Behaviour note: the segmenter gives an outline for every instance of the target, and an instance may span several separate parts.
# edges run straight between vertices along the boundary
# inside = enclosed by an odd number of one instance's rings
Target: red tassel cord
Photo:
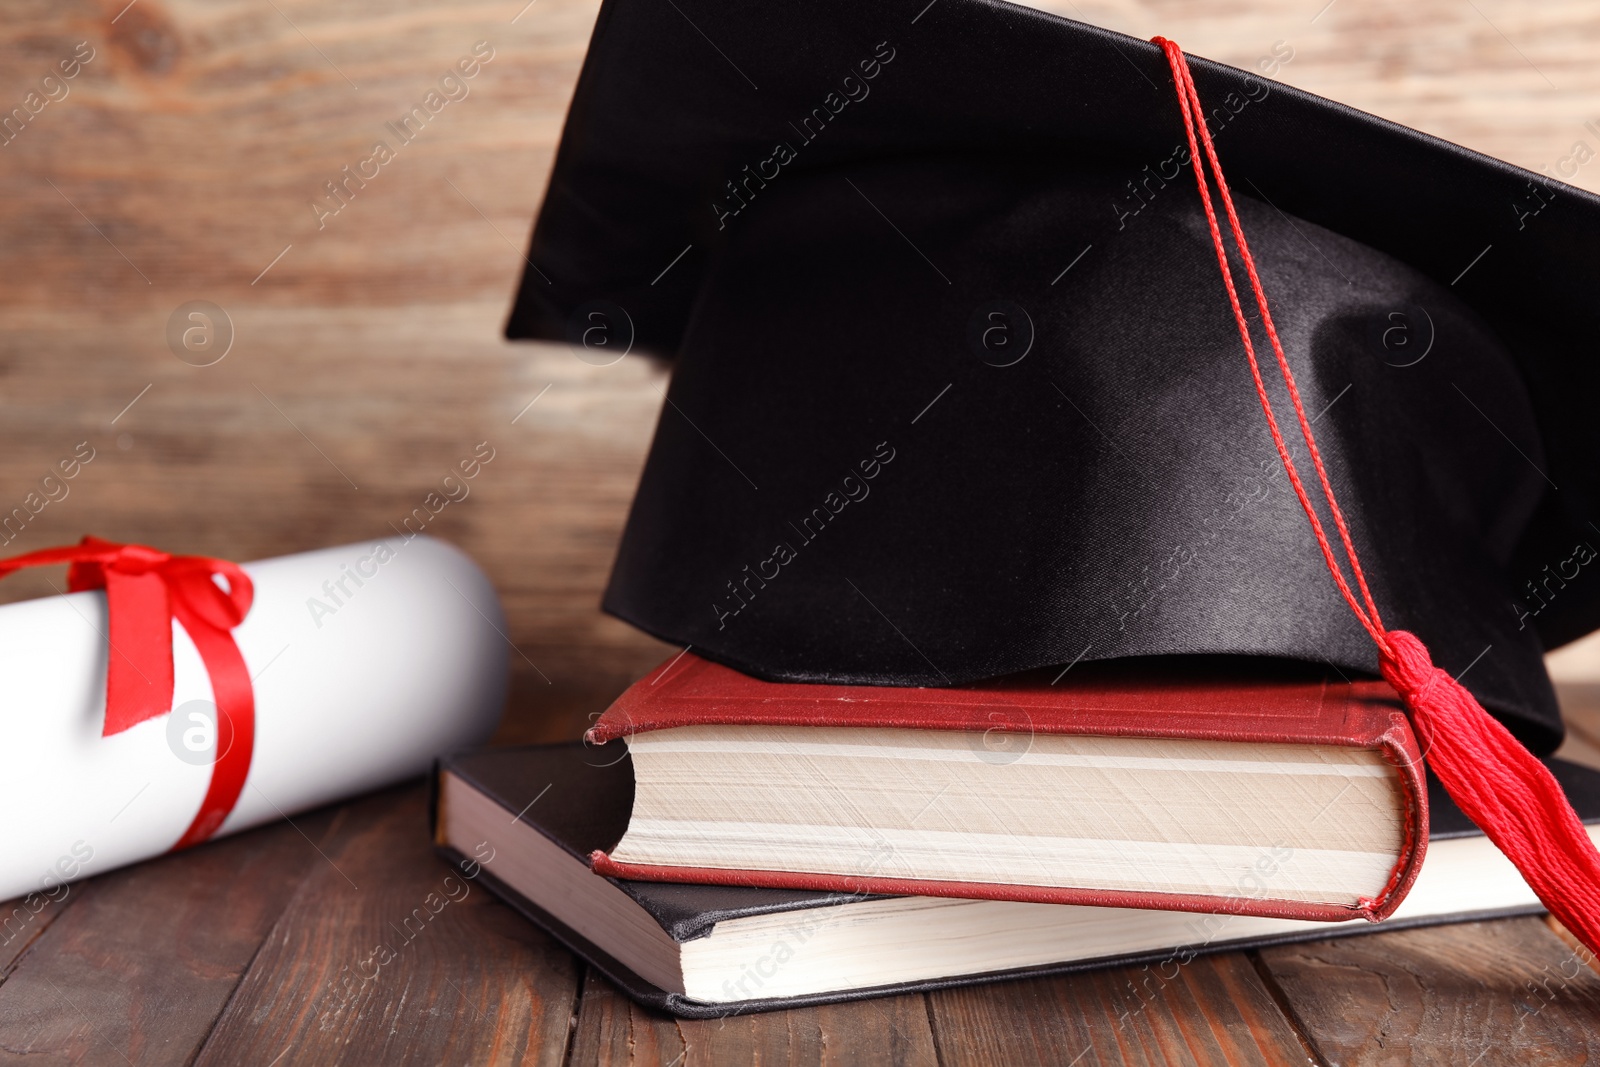
[[[1457,805],[1515,865],[1546,908],[1593,952],[1600,953],[1600,855],[1550,772],[1446,672],[1436,667],[1423,643],[1409,632],[1385,630],[1323,463],[1204,118],[1204,111],[1182,50],[1169,39],[1155,37],[1166,56],[1176,85],[1194,172],[1224,284],[1274,445],[1340,594],[1379,648],[1381,674],[1400,694],[1433,771]],[[1288,449],[1264,381],[1226,251],[1201,153],[1209,167],[1304,441],[1354,583],[1353,589]]]

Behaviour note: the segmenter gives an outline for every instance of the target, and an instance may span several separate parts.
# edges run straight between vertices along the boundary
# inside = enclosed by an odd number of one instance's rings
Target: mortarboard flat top
[[[1158,654],[1266,654],[1373,672],[1375,651],[1339,598],[1278,465],[1219,282],[1166,64],[1157,46],[1011,5],[975,0],[767,5],[606,0],[578,86],[507,334],[567,340],[593,362],[633,349],[678,357],[673,380],[607,595],[606,608],[652,633],[770,679],[934,686],[1079,660]],[[1235,68],[1195,59],[1193,70],[1279,325],[1386,622],[1424,637],[1436,657],[1536,751],[1554,747],[1561,729],[1541,652],[1600,626],[1600,508],[1600,371],[1594,250],[1600,247],[1600,198]]]

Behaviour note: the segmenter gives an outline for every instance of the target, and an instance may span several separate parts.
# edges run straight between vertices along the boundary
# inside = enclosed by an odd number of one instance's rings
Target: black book
[[[685,1017],[714,1017],[1112,965],[1145,964],[1167,971],[1202,953],[1440,923],[1539,913],[1543,909],[1512,866],[1455,807],[1430,777],[1430,842],[1422,873],[1401,908],[1385,922],[1321,923],[1245,916],[924,897],[899,897],[617,880],[594,875],[587,857],[616,844],[628,826],[634,791],[632,767],[621,742],[591,748],[577,743],[490,750],[444,760],[436,773],[433,834],[438,850],[586,960],[635,1001]],[[1547,762],[1594,836],[1600,836],[1600,772],[1553,758]],[[1252,882],[1243,878],[1239,895],[1248,895]]]

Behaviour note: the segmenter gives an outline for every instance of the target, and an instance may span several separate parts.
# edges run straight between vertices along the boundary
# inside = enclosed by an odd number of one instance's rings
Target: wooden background
[[[665,369],[638,357],[595,369],[560,347],[505,343],[498,336],[596,9],[595,0],[339,0],[7,0],[0,28],[0,111],[10,112],[84,41],[95,58],[0,151],[0,515],[19,505],[49,467],[87,440],[96,459],[4,549],[17,552],[94,534],[244,560],[385,535],[480,440],[496,448],[495,462],[430,528],[479,558],[499,587],[522,655],[502,739],[569,736],[627,682],[672,650],[598,613],[596,603],[655,417]],[[1122,971],[691,1026],[642,1015],[518,918],[479,895],[453,909],[362,1002],[321,1011],[319,996],[442,876],[425,847],[419,790],[409,787],[83,884],[0,948],[0,1061],[143,1063],[829,1062],[1579,1063],[1600,1047],[1600,980],[1586,967],[1548,986],[1573,958],[1560,933],[1536,918],[1222,956],[1193,964],[1145,1008]],[[1067,3],[1054,10],[1143,37],[1163,32],[1194,52],[1243,66],[1292,51],[1277,78],[1538,170],[1561,167],[1600,115],[1600,15],[1591,2],[1483,0],[1165,0]],[[483,72],[335,216],[318,221],[309,204],[480,40],[495,50]],[[192,367],[168,350],[167,319],[192,299],[225,308],[235,339],[221,363]],[[1600,656],[1580,651],[1561,661],[1573,712],[1595,704]],[[0,585],[3,600],[49,592],[41,575]],[[1600,192],[1600,162],[1570,179]]]

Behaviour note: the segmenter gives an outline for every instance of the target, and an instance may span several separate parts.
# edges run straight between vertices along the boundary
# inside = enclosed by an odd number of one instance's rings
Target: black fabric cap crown
[[[707,656],[768,679],[932,686],[1087,660],[1155,654],[1268,654],[1372,673],[1377,655],[1335,590],[1277,460],[1255,397],[1192,180],[1172,81],[1156,46],[1018,7],[978,0],[754,5],[717,0],[606,0],[578,87],[507,334],[565,340],[592,362],[632,349],[677,356],[676,370],[604,603],[612,613]],[[1387,626],[1410,629],[1533,749],[1548,751],[1562,734],[1541,651],[1600,626],[1597,434],[1600,198],[1235,68],[1195,59],[1194,74],[1283,338]]]

